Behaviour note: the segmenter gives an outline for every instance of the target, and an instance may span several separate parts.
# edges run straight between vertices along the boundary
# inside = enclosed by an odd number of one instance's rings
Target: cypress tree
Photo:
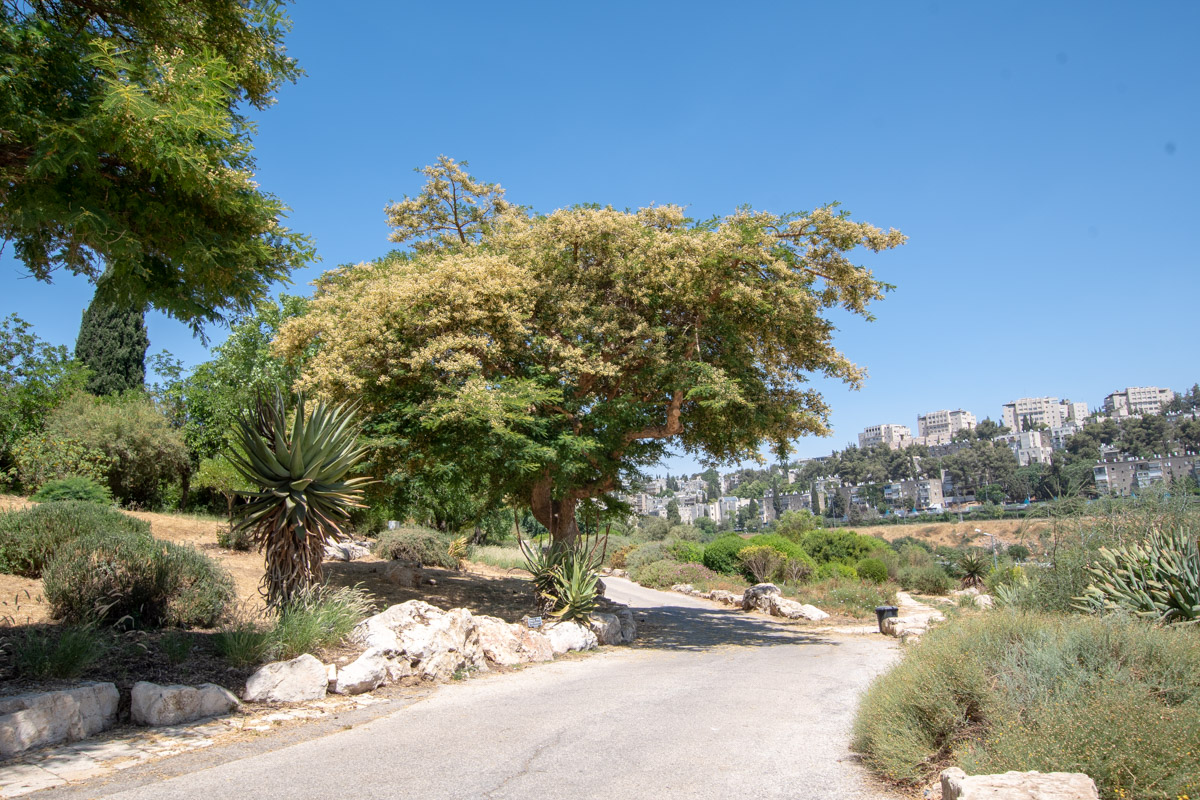
[[[91,373],[86,388],[93,395],[105,395],[144,387],[145,369],[144,362],[149,343],[144,320],[144,309],[116,303],[98,292],[84,312],[75,350],[75,357],[90,369]]]

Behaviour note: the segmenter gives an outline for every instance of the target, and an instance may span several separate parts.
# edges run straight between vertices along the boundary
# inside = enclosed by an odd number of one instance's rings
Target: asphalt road
[[[608,579],[609,595],[644,612],[637,645],[448,685],[424,699],[361,725],[154,782],[113,780],[99,786],[78,785],[55,796],[120,798],[124,800],[356,798],[655,798],[888,798],[848,752],[848,730],[858,692],[896,656],[894,647],[880,637],[807,635],[758,615],[745,615],[680,595],[655,592],[618,579]]]

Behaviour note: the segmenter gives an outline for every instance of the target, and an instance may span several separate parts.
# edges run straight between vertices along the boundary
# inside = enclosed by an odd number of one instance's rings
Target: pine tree
[[[83,315],[75,350],[75,357],[92,371],[85,389],[95,395],[115,394],[130,389],[143,389],[145,373],[144,359],[149,343],[144,320],[144,310],[115,303],[97,293]]]

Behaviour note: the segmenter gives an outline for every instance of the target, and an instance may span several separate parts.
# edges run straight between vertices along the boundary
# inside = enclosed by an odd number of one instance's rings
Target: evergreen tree
[[[144,310],[117,303],[98,292],[84,313],[75,349],[75,357],[92,371],[85,389],[93,395],[107,395],[144,387],[145,369],[145,356],[149,343],[144,320]]]

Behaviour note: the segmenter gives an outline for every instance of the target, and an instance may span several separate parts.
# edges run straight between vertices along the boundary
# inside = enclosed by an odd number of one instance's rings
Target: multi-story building
[[[946,444],[952,441],[954,434],[961,430],[969,430],[976,427],[976,420],[975,415],[962,409],[954,410],[939,410],[918,416],[918,434],[923,443],[927,445],[939,445]]]
[[[1101,494],[1127,496],[1142,488],[1165,481],[1169,482],[1189,476],[1200,478],[1200,456],[1190,455],[1173,455],[1167,457],[1151,459],[1111,458],[1097,462],[1093,469],[1097,491]]]
[[[1008,444],[1020,466],[1028,466],[1034,463],[1050,464],[1053,449],[1051,437],[1047,432],[1039,430],[1030,430],[1025,432],[1007,434],[996,439]]]
[[[872,447],[878,444],[886,444],[892,449],[898,449],[912,445],[912,437],[911,430],[908,426],[893,424],[882,424],[869,427],[862,432],[858,434],[859,448],[865,448]]]
[[[1087,403],[1077,403],[1052,397],[1022,398],[1003,405],[1002,424],[1016,433],[1042,426],[1051,429],[1062,426],[1070,421],[1082,425],[1088,414]]]
[[[884,485],[884,499],[895,507],[912,508],[919,510],[932,509],[941,509],[943,505],[943,488],[941,479],[912,479]]]
[[[1104,410],[1110,417],[1119,418],[1149,414],[1161,414],[1164,406],[1174,400],[1175,394],[1171,389],[1156,387],[1128,387],[1124,390],[1107,395],[1104,400]]]

